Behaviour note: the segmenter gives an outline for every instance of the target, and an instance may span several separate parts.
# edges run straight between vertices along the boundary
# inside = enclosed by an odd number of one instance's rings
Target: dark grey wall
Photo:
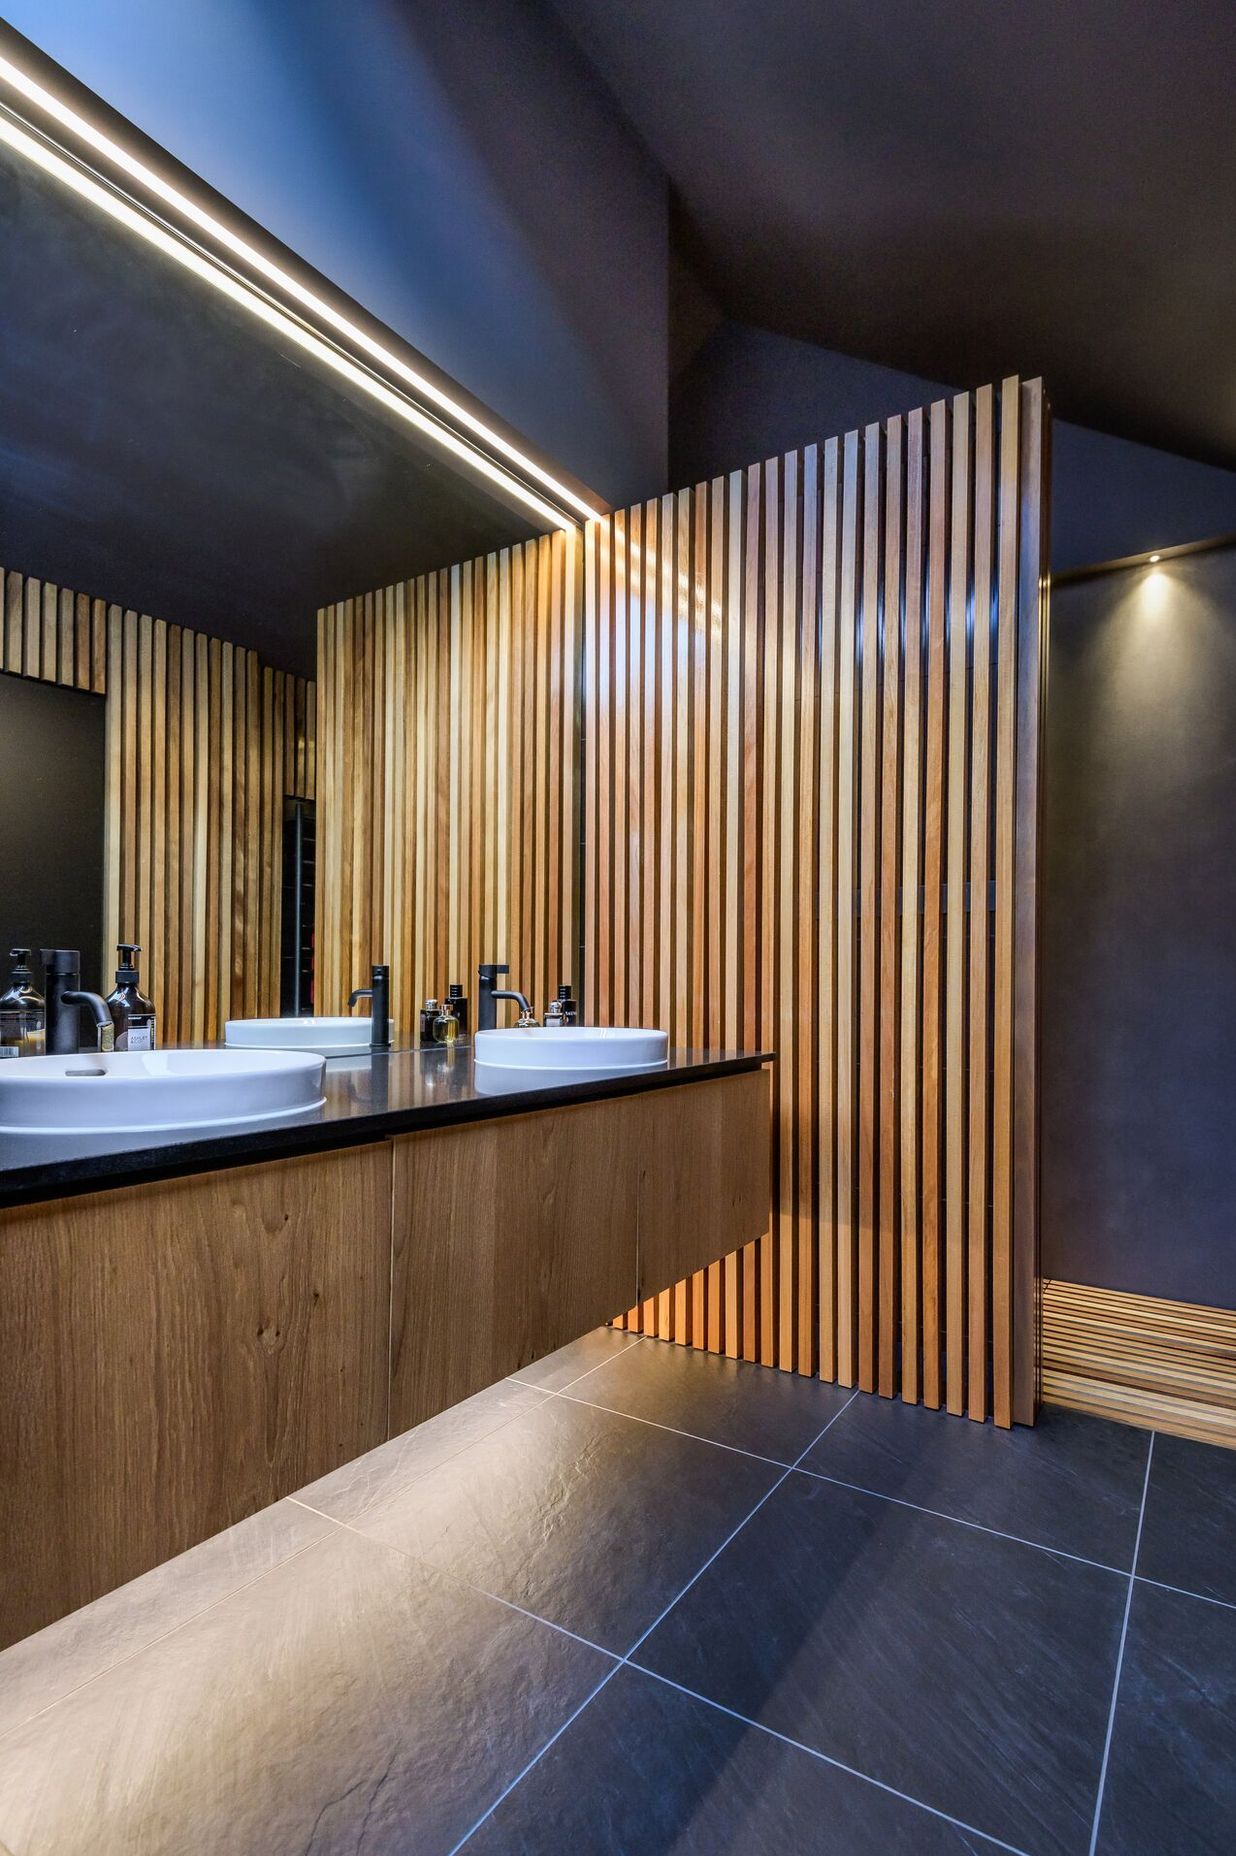
[[[954,388],[728,320],[714,330],[671,388],[671,480],[689,484],[750,462],[921,405]],[[1052,556],[1058,571],[1236,531],[1236,474],[1058,420],[1053,427]]]
[[[1078,581],[1053,592],[1047,717],[1043,969],[1043,1262],[1048,1275],[1176,1299],[1236,1307],[1236,549],[1224,549]]]
[[[104,698],[0,673],[0,970],[7,984],[7,950],[15,944],[34,947],[36,962],[40,945],[78,948],[86,984],[97,989],[102,978],[104,834]]]
[[[659,491],[665,483],[667,364],[667,184],[565,32],[543,7],[512,0],[114,0],[7,0],[3,15],[13,26],[604,497],[619,505]]]

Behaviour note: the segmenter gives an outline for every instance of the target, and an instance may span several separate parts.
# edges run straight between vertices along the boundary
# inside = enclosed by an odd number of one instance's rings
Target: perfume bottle
[[[434,1024],[434,1039],[436,1043],[444,1045],[453,1045],[459,1035],[459,1024],[452,1008],[452,1003],[449,998],[440,1005]]]

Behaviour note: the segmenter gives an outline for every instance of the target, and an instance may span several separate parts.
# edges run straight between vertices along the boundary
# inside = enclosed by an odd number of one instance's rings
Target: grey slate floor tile
[[[1082,1856],[1088,1847],[1128,1581],[1121,1576],[794,1472],[644,1643],[637,1662],[985,1832],[1041,1856]]]

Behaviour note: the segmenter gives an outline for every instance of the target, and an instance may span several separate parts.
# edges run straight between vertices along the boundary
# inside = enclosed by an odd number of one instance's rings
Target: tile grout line
[[[1199,1602],[1208,1603],[1222,1608],[1236,1611],[1236,1601],[1225,1600],[1143,1575],[1135,1575],[1135,1583],[1167,1591],[1177,1595],[1189,1597]]]
[[[811,1439],[794,1463],[784,1468],[783,1472],[696,1572],[688,1582],[626,1652],[622,1661],[627,1662],[659,1626],[672,1610],[704,1574],[777,1490],[785,1483],[797,1465],[843,1415],[858,1396],[856,1389],[843,1406],[835,1412],[820,1432]]]
[[[434,1577],[445,1579],[457,1588],[485,1598],[558,1634],[566,1637],[618,1664],[622,1661],[621,1655],[567,1627],[482,1586],[460,1574],[440,1566],[414,1553],[407,1548],[367,1533],[355,1522],[344,1521],[315,1509],[308,1510],[328,1521],[333,1527],[378,1549],[394,1552],[409,1564]]]
[[[507,1375],[504,1383],[513,1383],[529,1389],[541,1391],[550,1396],[559,1396],[585,1379],[622,1356],[643,1341],[644,1336],[633,1336],[628,1340],[627,1344],[575,1377],[560,1388],[538,1386],[533,1382],[522,1378],[517,1374]]]
[[[488,1808],[450,1849],[447,1856],[456,1856],[506,1799],[590,1705],[624,1665],[617,1660],[594,1688],[492,1802]]]
[[[788,1462],[695,1433],[656,1420],[608,1406],[577,1396],[568,1389],[552,1392],[550,1396],[636,1422],[737,1454],[786,1470],[796,1467],[796,1462]],[[812,1439],[807,1448],[813,1448],[819,1437]]]
[[[1140,1549],[1153,1457],[1156,1433],[1151,1430],[1138,1523],[1113,1680],[1112,1692],[1097,1791],[1088,1856],[1096,1856],[1105,1788],[1111,1750],[1131,1607],[1137,1578],[1136,1570]]]
[[[448,1856],[455,1856],[526,1776],[531,1772],[550,1749],[621,1668],[630,1666],[630,1659],[673,1608],[687,1593],[792,1472],[792,1465],[787,1467],[747,1514],[696,1571],[690,1579],[607,1674],[592,1693],[556,1732],[452,1849]],[[808,1444],[798,1460],[812,1448],[844,1412],[858,1395],[857,1390]]]
[[[9,1736],[39,1719],[99,1680],[114,1673],[128,1663],[166,1640],[199,1619],[304,1554],[309,1552],[330,1538],[329,1534],[324,1534],[317,1539],[306,1542],[225,1593],[203,1605],[167,1629],[160,1632],[77,1683],[53,1700],[0,1732],[0,1744]],[[296,1504],[317,1515],[320,1511],[309,1509],[305,1503]],[[100,1594],[102,1600],[112,1594]],[[5,1855],[0,1845],[0,1856]],[[18,1643],[29,1641],[19,1638]],[[329,1521],[330,1517],[318,1516]],[[280,1498],[291,1501],[295,1498]],[[122,1586],[112,1590],[123,1590]]]
[[[1124,1578],[1131,1576],[1127,1570],[1021,1536],[966,1518],[931,1508],[818,1471],[795,1464],[793,1468],[801,1475],[909,1509],[916,1512],[1017,1544]]]
[[[780,1731],[743,1714],[641,1663],[627,1662],[628,1667],[740,1722],[744,1725],[794,1748],[823,1763],[966,1832],[1014,1856],[1028,1856],[1025,1851],[920,1799]]]

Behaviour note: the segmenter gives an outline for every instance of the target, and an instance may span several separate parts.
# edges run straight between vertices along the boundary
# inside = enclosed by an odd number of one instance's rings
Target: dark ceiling
[[[333,374],[5,148],[0,151],[0,564],[253,647],[274,665],[313,675],[316,609],[321,605],[487,551],[533,532],[527,525]]]
[[[1175,7],[1143,0],[732,0],[552,0],[555,7],[669,176],[689,257],[728,315],[931,378],[968,385],[1012,371],[1044,374],[1060,415],[1231,467],[1236,462],[1236,2],[1199,0]]]

